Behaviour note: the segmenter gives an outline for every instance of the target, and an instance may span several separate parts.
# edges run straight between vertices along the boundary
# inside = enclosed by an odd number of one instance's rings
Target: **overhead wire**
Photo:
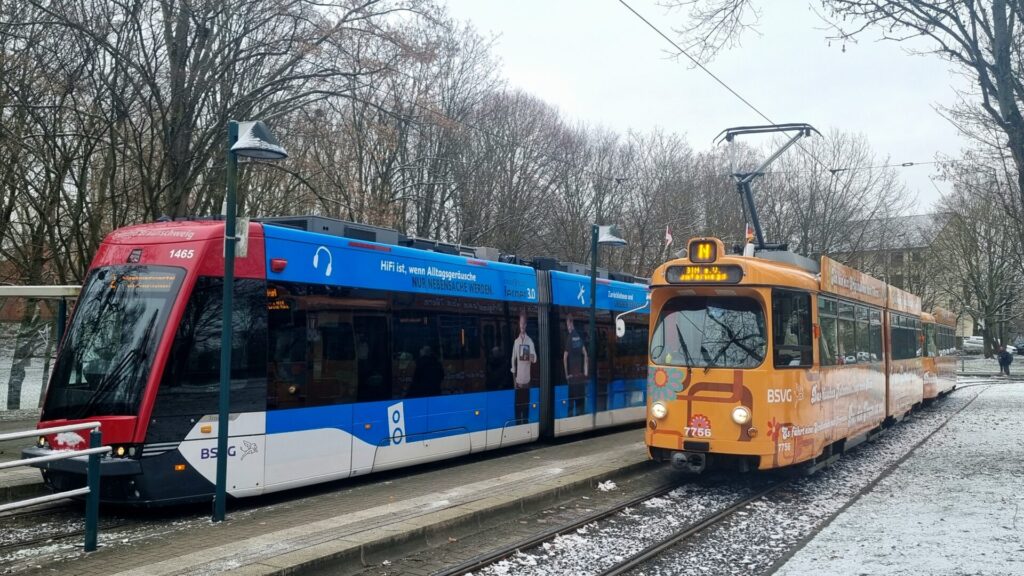
[[[674,47],[680,54],[684,56],[757,114],[772,125],[778,124],[750,102],[698,60],[689,54],[676,42],[636,10],[624,0],[617,0],[658,35]],[[809,150],[797,142],[796,146],[826,170],[832,170]]]

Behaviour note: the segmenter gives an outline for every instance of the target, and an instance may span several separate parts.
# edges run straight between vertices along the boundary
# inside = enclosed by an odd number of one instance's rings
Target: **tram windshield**
[[[696,367],[754,368],[760,365],[765,358],[767,341],[765,320],[761,305],[753,299],[738,297],[696,297],[689,296],[673,298],[663,308],[651,340],[650,354],[652,363],[666,365]]]
[[[184,271],[178,268],[132,265],[98,268],[91,273],[79,298],[74,317],[54,366],[43,409],[45,420],[64,419],[80,419],[100,415],[130,415],[136,412],[169,311],[180,286]]]

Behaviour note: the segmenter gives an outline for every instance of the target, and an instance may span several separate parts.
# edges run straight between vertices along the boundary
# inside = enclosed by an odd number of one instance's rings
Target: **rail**
[[[101,446],[100,422],[89,422],[50,428],[0,434],[0,442],[40,436],[42,434],[57,434],[82,430],[90,430],[89,449],[58,451],[47,455],[0,463],[0,471],[15,468],[79,457],[88,456],[87,486],[85,487],[0,505],[0,512],[11,510],[78,496],[86,496],[85,542],[83,547],[88,553],[97,549],[100,478],[99,467],[99,455],[111,452],[111,446]]]

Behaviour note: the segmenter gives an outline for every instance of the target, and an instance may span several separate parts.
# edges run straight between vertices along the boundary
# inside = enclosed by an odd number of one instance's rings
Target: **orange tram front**
[[[669,261],[655,270],[651,282],[651,322],[648,379],[648,419],[645,437],[652,458],[694,473],[710,468],[764,470],[800,464],[812,469],[828,463],[843,451],[879,432],[884,425],[901,419],[923,400],[924,384],[921,298],[822,256],[820,263],[786,251],[758,251],[749,256],[726,254],[721,240],[697,237],[688,244],[688,257]]]

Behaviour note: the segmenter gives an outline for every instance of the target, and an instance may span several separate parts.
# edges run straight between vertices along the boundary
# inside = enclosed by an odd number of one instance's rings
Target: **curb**
[[[40,481],[33,483],[16,484],[5,486],[0,486],[0,503],[4,504],[16,501],[45,495],[50,493],[40,479]]]
[[[426,525],[369,541],[307,560],[299,561],[287,566],[272,566],[273,560],[241,567],[244,572],[249,573],[255,568],[262,574],[277,576],[308,573],[315,570],[330,569],[330,574],[346,574],[362,570],[387,558],[414,552],[447,541],[449,537],[459,537],[492,527],[503,517],[540,511],[555,504],[568,495],[580,491],[594,489],[600,481],[625,477],[646,469],[654,469],[658,464],[650,460],[643,460],[614,469],[589,475],[554,487],[480,510],[471,511],[455,516],[451,515],[454,508],[444,509],[422,516],[418,520]],[[259,568],[271,568],[267,571],[259,571]]]

